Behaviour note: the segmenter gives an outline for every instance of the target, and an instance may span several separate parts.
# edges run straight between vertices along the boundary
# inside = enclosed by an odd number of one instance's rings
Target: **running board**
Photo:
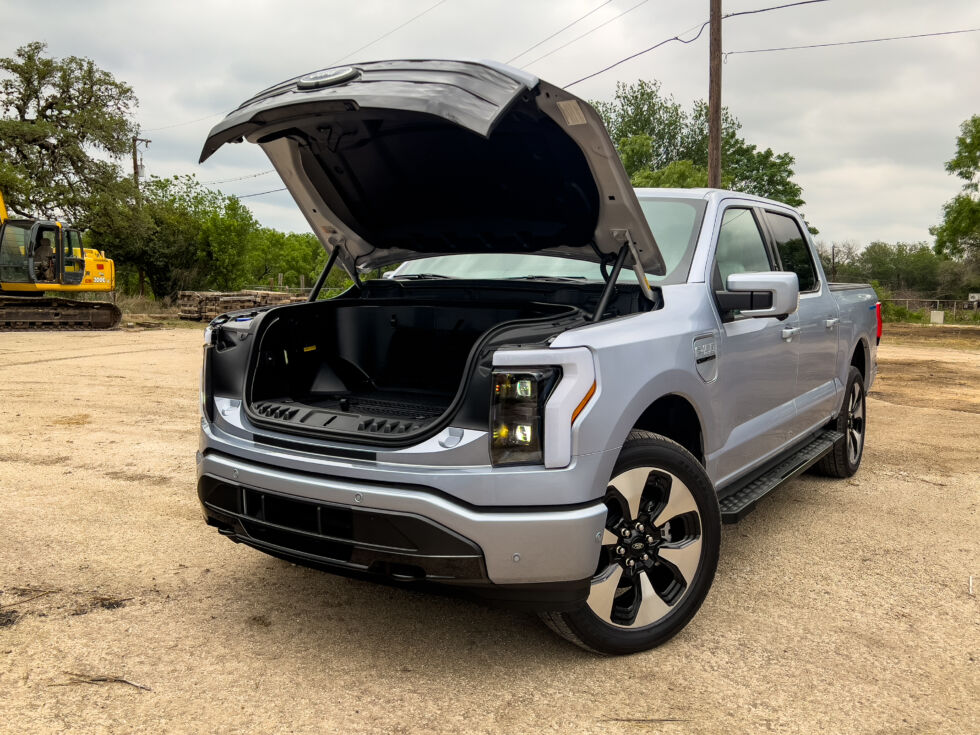
[[[837,441],[844,437],[841,433],[827,430],[820,433],[810,442],[772,468],[743,487],[720,500],[720,506],[722,522],[726,524],[736,523],[751,511],[760,500],[785,482],[804,472],[831,451]]]

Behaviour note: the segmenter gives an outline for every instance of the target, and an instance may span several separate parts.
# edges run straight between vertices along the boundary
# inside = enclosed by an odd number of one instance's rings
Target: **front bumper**
[[[486,596],[519,601],[543,609],[558,609],[584,600],[597,563],[606,509],[601,502],[555,507],[481,508],[452,499],[432,488],[416,484],[396,484],[290,470],[241,459],[212,449],[199,456],[198,491],[208,522],[229,537],[272,554],[344,573],[366,574],[393,581],[421,581],[464,586]]]

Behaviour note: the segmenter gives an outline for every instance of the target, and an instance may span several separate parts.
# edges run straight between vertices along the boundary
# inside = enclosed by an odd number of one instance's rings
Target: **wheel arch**
[[[863,381],[866,387],[868,383],[868,372],[867,368],[870,362],[870,348],[864,337],[861,337],[851,352],[849,366],[856,367],[861,374]]]
[[[704,466],[705,462],[704,436],[703,425],[700,415],[694,405],[685,395],[671,393],[660,396],[646,407],[629,430],[639,429],[662,435],[676,442],[686,449]]]

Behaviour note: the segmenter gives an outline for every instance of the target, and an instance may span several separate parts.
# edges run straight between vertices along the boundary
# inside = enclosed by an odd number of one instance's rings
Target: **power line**
[[[523,69],[557,52],[591,34],[612,22],[645,4],[649,0],[640,0],[642,1],[606,21],[592,29],[582,34],[562,45],[537,58],[532,61],[525,64],[519,68]]]
[[[286,190],[286,187],[283,187],[275,189],[256,193],[251,194],[239,195],[232,195],[239,199],[260,196],[264,195],[278,192]]]
[[[776,6],[744,11],[740,11],[723,15],[723,19],[737,16],[748,15],[766,12],[798,6],[825,2],[828,0],[800,0],[800,1],[788,3]]]
[[[711,21],[709,20],[701,24],[699,29],[694,37],[686,40],[681,38],[679,34],[661,41],[652,46],[619,60],[600,70],[565,85],[565,89],[604,73],[620,65],[656,49],[670,42],[678,42],[684,44],[689,44],[697,40]],[[722,19],[771,11],[797,6],[824,2],[828,0],[800,0],[802,1],[775,6],[746,11],[741,11],[724,15]],[[690,31],[682,31],[686,33]]]
[[[199,122],[223,115],[225,113],[212,113],[212,114],[192,120],[159,127],[141,130],[141,132],[153,132],[187,125]]]
[[[261,172],[240,176],[239,177],[201,182],[204,185],[209,185],[227,183],[243,180],[259,177],[273,173],[276,169],[269,169]]]
[[[980,28],[966,29],[920,34],[849,41],[783,47],[743,50],[726,52],[722,55],[726,58],[731,55],[807,49],[820,48],[881,42],[960,34],[980,31]]]
[[[518,58],[526,54],[532,50],[538,47],[580,22],[605,6],[612,2],[612,0],[604,0],[606,1],[578,18],[542,40],[507,60],[505,63],[509,64]]]
[[[378,37],[368,43],[330,63],[330,67],[349,57],[371,46],[398,31],[446,2],[448,0],[441,0],[399,25]]]
[[[670,42],[679,42],[683,44],[690,44],[698,39],[709,22],[705,22],[701,26],[696,35],[692,38],[686,40],[676,36],[666,39],[646,49],[624,58],[598,71],[576,80],[568,84],[564,85],[564,89],[602,74],[624,63],[658,48]]]

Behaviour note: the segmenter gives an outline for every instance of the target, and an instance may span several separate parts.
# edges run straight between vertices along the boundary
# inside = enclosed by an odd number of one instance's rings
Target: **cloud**
[[[827,240],[929,240],[928,227],[938,221],[941,205],[958,191],[958,183],[942,171],[961,121],[980,111],[980,33],[967,35],[811,50],[730,56],[723,68],[724,102],[743,123],[743,134],[751,143],[793,153],[809,216]],[[138,119],[153,142],[143,156],[150,174],[196,173],[202,180],[230,179],[270,168],[257,146],[228,146],[201,167],[196,161],[208,129],[224,114],[267,85],[327,66],[434,4],[436,0],[365,0],[350,3],[285,0],[275,3],[253,0],[177,0],[167,3],[90,2],[19,3],[6,8],[0,39],[7,54],[30,40],[46,40],[53,55],[85,55],[132,86],[140,99]],[[505,61],[600,4],[600,0],[448,0],[415,21],[356,55],[361,60],[388,58],[490,58]],[[727,19],[723,25],[724,48],[730,51],[980,27],[980,6],[973,0],[949,0],[943,3],[857,1],[824,3]],[[677,0],[653,0],[529,67],[528,71],[563,85],[706,20],[707,4]],[[708,48],[706,34],[690,45],[670,44],[573,88],[575,93],[588,99],[610,99],[617,80],[656,79],[683,104],[706,97]],[[307,224],[286,194],[280,193],[244,200],[264,224],[286,230],[306,230]],[[614,0],[579,24],[518,59],[517,64],[529,62],[634,6],[638,0]],[[274,175],[220,184],[226,193],[249,194],[282,186]],[[758,0],[725,0],[726,14],[766,6]]]

